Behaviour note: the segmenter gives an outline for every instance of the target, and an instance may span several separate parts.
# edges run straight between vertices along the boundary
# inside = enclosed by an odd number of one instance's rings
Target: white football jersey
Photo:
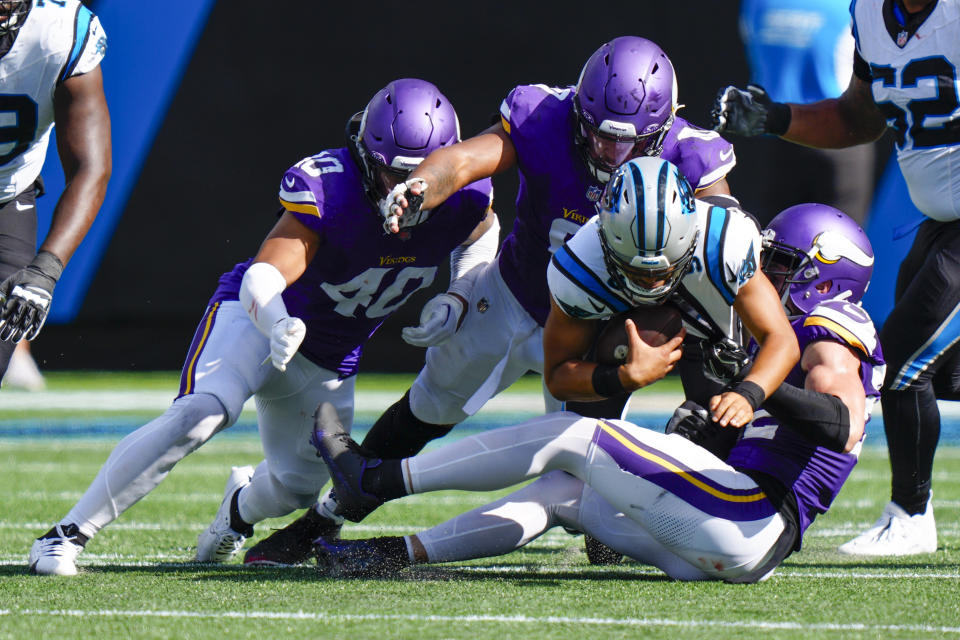
[[[690,268],[680,283],[687,294],[685,308],[691,316],[735,339],[739,338],[735,314],[732,306],[739,290],[757,271],[761,246],[759,231],[754,221],[737,209],[729,209],[696,200],[696,212],[699,237]],[[553,299],[562,310],[572,317],[587,319],[605,319],[637,306],[613,285],[604,260],[599,235],[598,217],[594,216],[554,254],[547,271],[548,285]],[[701,338],[710,338],[702,324],[684,320],[688,333]]]
[[[53,99],[56,88],[66,79],[89,72],[99,64],[106,50],[106,37],[97,17],[77,0],[46,0],[32,7],[10,50],[0,58],[0,202],[8,201],[29,187],[40,174],[54,123]]]
[[[960,67],[960,0],[939,0],[930,14],[913,35],[898,26],[889,15],[885,18],[885,3],[892,4],[892,0],[855,0],[852,6],[854,36],[859,55],[870,65],[874,100],[886,116],[888,125],[897,132],[897,157],[912,199],[919,210],[932,219],[946,221],[960,218],[960,101],[957,72]]]

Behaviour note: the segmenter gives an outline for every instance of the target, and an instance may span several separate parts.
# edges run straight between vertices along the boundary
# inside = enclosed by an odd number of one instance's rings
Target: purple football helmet
[[[779,293],[785,305],[793,311],[808,313],[823,301],[837,298],[858,304],[867,289],[873,271],[874,255],[869,239],[856,222],[839,210],[828,205],[809,203],[787,208],[775,217],[763,231],[762,269]]]
[[[642,155],[657,156],[661,153],[664,138],[673,122],[677,104],[677,82],[672,64],[660,47],[641,37],[623,36],[606,43],[592,55],[583,68],[577,84],[574,102],[577,119],[576,140],[591,172],[600,182],[607,182],[615,169],[627,160]]]
[[[393,81],[375,95],[361,114],[355,114],[348,124],[348,134],[355,145],[355,154],[362,171],[367,191],[375,201],[383,198],[397,184],[407,179],[411,171],[433,150],[456,143],[460,140],[459,122],[455,111],[449,100],[432,84],[423,80],[406,78]]]

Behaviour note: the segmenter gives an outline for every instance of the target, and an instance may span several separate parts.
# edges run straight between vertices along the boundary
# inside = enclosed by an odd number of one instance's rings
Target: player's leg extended
[[[238,500],[240,516],[251,525],[267,518],[283,516],[314,504],[320,491],[329,479],[328,470],[310,442],[314,426],[313,414],[320,402],[331,402],[336,409],[341,423],[349,432],[353,424],[355,376],[340,380],[336,372],[323,369],[310,362],[300,354],[290,362],[284,376],[276,378],[257,393],[258,425],[266,459],[258,466],[251,483],[241,491]]]
[[[940,433],[940,417],[933,380],[940,375],[941,368],[955,360],[960,324],[960,224],[926,221],[921,225],[913,246],[901,266],[896,287],[895,306],[882,327],[880,338],[887,364],[887,375],[881,399],[892,474],[891,502],[873,528],[841,547],[843,552],[872,555],[901,555],[929,552],[936,550],[936,532],[932,509],[929,504],[934,457]]]
[[[772,554],[784,526],[783,520],[755,482],[706,450],[677,435],[666,435],[620,421],[603,421],[598,424],[586,470],[585,482],[619,511],[642,526],[663,546],[713,578],[735,580],[761,566]]]
[[[63,531],[76,532],[80,545],[160,484],[175,464],[238,418],[244,401],[260,383],[262,375],[257,365],[268,352],[267,342],[255,329],[240,306],[227,304],[211,306],[204,315],[190,348],[181,378],[180,396],[165,413],[122,439],[114,449],[83,496],[60,523],[38,541],[41,546],[54,546],[64,539]],[[72,559],[67,563],[49,560],[35,543],[30,562],[38,573],[76,572]]]

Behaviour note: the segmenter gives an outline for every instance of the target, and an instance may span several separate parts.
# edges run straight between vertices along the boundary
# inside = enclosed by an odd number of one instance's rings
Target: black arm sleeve
[[[841,400],[835,396],[796,387],[784,382],[763,404],[768,413],[784,425],[796,431],[815,444],[837,452],[844,452],[850,432],[850,421],[849,410]]]

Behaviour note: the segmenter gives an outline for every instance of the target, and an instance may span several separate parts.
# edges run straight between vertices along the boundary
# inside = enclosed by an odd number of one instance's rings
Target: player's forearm
[[[770,333],[764,339],[758,352],[750,372],[745,379],[750,381],[760,386],[766,397],[770,396],[784,380],[800,359],[800,350],[795,336],[792,330],[787,333]]]
[[[790,126],[782,137],[789,141],[807,146],[819,148],[845,148],[874,141],[882,135],[886,127],[885,122],[872,110],[859,109],[847,100],[839,98],[824,100],[806,105],[790,104],[791,114]]]
[[[90,228],[103,202],[110,173],[110,166],[100,163],[95,166],[79,170],[68,182],[54,210],[50,231],[39,249],[48,251],[56,255],[64,265],[68,262]]]
[[[587,402],[599,401],[617,394],[613,393],[604,394],[599,392],[595,385],[600,383],[602,392],[604,382],[599,382],[595,379],[594,375],[600,365],[590,362],[579,360],[569,360],[549,369],[545,369],[545,383],[552,396],[558,400],[566,402],[570,401]],[[623,378],[619,374],[620,367],[616,367],[616,381],[613,372],[606,373],[605,385],[615,388],[618,380],[621,388],[620,393],[630,390],[625,387]],[[618,391],[618,389],[612,388],[608,391]]]

